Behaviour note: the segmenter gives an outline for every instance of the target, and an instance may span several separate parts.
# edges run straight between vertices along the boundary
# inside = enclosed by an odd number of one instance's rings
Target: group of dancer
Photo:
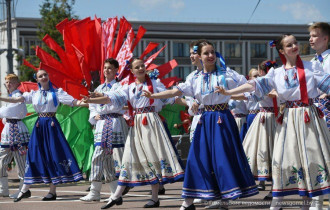
[[[184,200],[180,210],[195,210],[194,199],[213,200],[222,200],[220,208],[229,209],[227,201],[252,196],[265,189],[265,181],[272,181],[272,190],[264,199],[272,199],[271,209],[281,209],[283,196],[298,194],[304,199],[302,209],[322,209],[323,195],[330,194],[329,170],[330,166],[329,100],[330,88],[330,66],[329,51],[330,26],[326,23],[315,23],[310,28],[310,46],[316,50],[317,58],[310,62],[301,60],[296,39],[291,33],[283,35],[273,42],[281,58],[283,65],[277,68],[275,62],[265,61],[250,71],[249,80],[228,67],[221,58],[220,66],[216,63],[219,56],[212,43],[206,40],[193,41],[190,46],[191,61],[197,68],[181,83],[172,89],[167,90],[160,80],[149,77],[143,59],[134,59],[130,64],[131,75],[122,83],[115,78],[120,64],[114,59],[107,59],[104,63],[105,83],[100,85],[94,92],[80,100],[75,99],[61,89],[54,88],[45,70],[39,70],[35,75],[40,90],[22,93],[16,89],[19,85],[18,76],[10,74],[5,78],[9,97],[0,97],[0,100],[9,103],[0,109],[0,117],[7,121],[1,135],[0,164],[0,196],[9,196],[17,202],[32,195],[29,188],[32,183],[50,183],[50,191],[42,200],[56,200],[56,184],[80,181],[83,177],[55,116],[57,107],[61,103],[72,106],[85,106],[90,108],[90,123],[95,125],[94,143],[95,149],[92,159],[90,180],[91,184],[90,192],[80,200],[87,201],[99,201],[103,177],[109,182],[111,195],[107,203],[101,209],[123,204],[123,196],[130,188],[145,185],[151,185],[151,199],[143,208],[160,207],[159,190],[163,185],[183,180],[182,196]],[[186,166],[184,167],[174,145],[166,124],[158,114],[164,104],[181,103],[189,107],[189,113],[194,116],[191,128],[191,144]],[[21,182],[17,194],[9,195],[6,169],[13,156],[18,164],[18,171]],[[21,120],[26,114],[25,102],[32,104],[39,116],[30,137],[27,129]],[[123,116],[127,113],[132,120],[130,129]],[[308,204],[313,197],[312,207]],[[260,181],[258,186],[254,180]]]

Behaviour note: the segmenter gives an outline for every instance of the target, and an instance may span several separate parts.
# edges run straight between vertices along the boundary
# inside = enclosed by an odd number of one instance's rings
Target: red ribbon
[[[303,63],[299,55],[297,55],[296,65],[298,73],[300,89],[301,99],[302,102],[306,104],[309,104],[308,99],[307,86],[305,74],[304,67]],[[279,52],[280,58],[281,60],[284,65],[286,64],[286,59],[284,55],[280,53]]]
[[[273,97],[275,98],[272,98],[273,102],[273,104],[275,116],[276,118],[278,115],[278,108],[277,101],[277,97]]]
[[[148,88],[148,89],[152,94],[153,92],[153,87],[152,82],[149,76],[147,75],[145,76]],[[130,102],[128,100],[128,106],[129,114],[134,120],[133,108]],[[134,82],[134,75],[130,72],[128,85],[129,85]],[[149,99],[150,103],[150,107],[154,102],[154,99]]]

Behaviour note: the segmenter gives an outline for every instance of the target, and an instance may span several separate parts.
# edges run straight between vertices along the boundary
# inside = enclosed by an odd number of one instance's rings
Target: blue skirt
[[[253,121],[257,114],[248,114],[246,118],[246,123],[244,123],[239,134],[241,142],[243,142],[247,132],[249,129]]]
[[[258,193],[257,188],[241,143],[239,138],[238,129],[235,120],[229,110],[214,112],[204,112],[201,118],[202,124],[198,124],[194,136],[194,140],[191,145],[187,161],[182,196],[184,198],[199,198],[208,200],[223,199],[233,199],[252,196]],[[219,115],[223,123],[218,124]]]
[[[24,180],[24,184],[47,183],[57,184],[70,182],[74,182],[84,179],[75,158],[66,139],[56,118],[54,117],[40,117],[33,129],[28,147]]]

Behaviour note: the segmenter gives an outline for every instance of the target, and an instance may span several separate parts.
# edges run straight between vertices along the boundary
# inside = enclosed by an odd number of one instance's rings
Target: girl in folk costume
[[[198,49],[198,54],[203,63],[203,71],[199,74],[186,81],[185,83],[179,84],[177,88],[159,93],[152,93],[145,91],[146,96],[152,98],[168,98],[182,95],[194,97],[204,105],[204,111],[201,118],[201,124],[198,124],[194,135],[194,139],[191,145],[187,161],[182,197],[186,198],[180,209],[195,209],[193,202],[193,198],[200,198],[210,200],[214,200],[219,198],[226,199],[235,199],[241,197],[246,197],[254,195],[258,193],[256,185],[248,164],[242,145],[239,139],[238,129],[234,119],[228,108],[228,102],[230,97],[215,93],[215,87],[220,85],[230,89],[236,87],[240,76],[232,70],[221,68],[216,65],[216,53],[213,46],[210,42],[206,41],[199,44]]]
[[[20,180],[20,184],[19,189],[20,190],[23,184],[24,173],[25,169],[26,151],[30,136],[27,128],[21,120],[26,116],[27,112],[26,106],[24,102],[22,103],[9,103],[0,108],[0,118],[3,118],[5,122],[5,125],[1,133],[0,152],[0,196],[13,198],[17,198],[19,191],[13,195],[9,195],[8,184],[8,176],[7,171],[8,165],[14,157],[15,161],[18,166],[18,175]],[[5,78],[5,85],[8,91],[9,97],[21,97],[22,93],[17,89],[20,84],[17,75],[13,74],[8,74]]]
[[[324,71],[328,74],[330,74],[330,51],[329,47],[330,35],[330,24],[323,22],[317,22],[309,27],[310,37],[309,41],[311,48],[315,50],[316,52],[315,58],[312,59],[312,62],[317,62],[322,66]],[[325,94],[321,94],[319,97],[315,98],[315,103],[323,112],[325,116],[324,119],[326,120],[328,128],[330,132],[330,97]],[[314,209],[321,208],[323,201],[323,196],[313,197],[313,202],[311,205]],[[330,195],[328,195],[329,199],[330,201]],[[330,209],[330,202],[329,207]]]
[[[242,142],[243,142],[246,135],[254,119],[259,112],[260,110],[259,103],[253,100],[247,100],[247,104],[248,114],[246,118],[246,123],[244,123],[241,129],[240,134],[240,138]],[[249,80],[255,79],[256,78],[259,76],[258,70],[253,68],[249,71]],[[244,93],[245,97],[250,98],[251,94],[247,93]]]
[[[273,155],[273,148],[275,133],[276,124],[275,119],[275,110],[277,110],[277,102],[276,98],[272,98],[268,96],[264,96],[260,98],[253,94],[248,100],[259,102],[260,112],[257,114],[248,131],[243,142],[243,147],[247,157],[253,174],[256,180],[260,181],[258,188],[260,190],[265,190],[265,181],[272,181],[272,167],[271,163]],[[271,61],[264,61],[258,65],[259,76],[265,76],[270,68],[277,66],[275,62]],[[272,199],[271,191],[264,199]]]
[[[28,147],[25,170],[24,184],[18,196],[13,202],[17,202],[24,198],[30,197],[31,193],[29,189],[31,184],[40,183],[50,183],[50,192],[41,200],[47,201],[56,199],[56,185],[61,183],[76,182],[83,178],[75,158],[55,116],[59,103],[61,103],[73,106],[76,106],[81,103],[61,89],[54,89],[52,84],[49,80],[48,73],[44,70],[39,70],[36,74],[36,79],[38,83],[39,90],[24,93],[22,97],[8,98],[0,97],[1,102],[2,101],[13,103],[21,103],[23,102],[32,104],[39,116],[33,129]]]
[[[285,196],[295,194],[302,195],[307,204],[307,198],[330,193],[330,182],[329,178],[330,158],[330,135],[323,117],[323,113],[313,105],[312,99],[318,95],[317,87],[329,96],[330,90],[330,75],[323,72],[319,64],[300,60],[299,51],[296,39],[293,35],[287,34],[280,37],[276,42],[276,47],[284,65],[276,69],[270,69],[267,75],[256,79],[234,90],[225,90],[219,87],[219,91],[223,94],[237,94],[242,92],[255,90],[257,97],[268,94],[274,88],[278,94],[280,101],[284,101],[281,107],[277,122],[274,143],[272,167],[273,187],[273,200],[271,209],[279,209],[280,207],[276,205]],[[308,209],[308,205],[305,205],[301,208]]]
[[[164,103],[174,102],[174,99],[164,101],[149,99],[141,95],[143,90],[148,90],[152,92],[160,92],[166,89],[159,80],[151,80],[146,74],[146,69],[143,61],[139,59],[134,59],[131,65],[131,70],[136,79],[131,75],[129,80],[129,84],[125,84],[120,90],[116,91],[107,92],[108,97],[104,98],[84,99],[90,103],[109,103],[115,106],[121,106],[128,100],[130,112],[135,111],[134,124],[129,133],[125,146],[122,162],[121,170],[118,182],[118,186],[115,194],[111,196],[110,201],[102,209],[110,208],[114,205],[122,205],[122,194],[126,186],[134,186],[151,185],[152,191],[152,199],[143,208],[151,208],[159,206],[158,192],[159,184],[171,183],[183,179],[184,173],[174,149],[164,127],[161,119],[155,109]]]
[[[85,201],[99,201],[103,175],[110,186],[110,191],[112,194],[115,192],[117,185],[116,169],[120,170],[121,161],[124,149],[125,140],[126,140],[128,132],[128,127],[122,115],[123,114],[122,107],[115,107],[109,104],[89,104],[90,114],[90,123],[96,125],[94,136],[94,144],[95,148],[92,159],[91,168],[91,173],[89,178],[91,182],[90,192],[85,196],[79,199]],[[118,61],[111,58],[104,61],[104,70],[105,82],[97,87],[94,92],[103,94],[106,92],[113,91],[122,87],[115,79],[119,66]]]

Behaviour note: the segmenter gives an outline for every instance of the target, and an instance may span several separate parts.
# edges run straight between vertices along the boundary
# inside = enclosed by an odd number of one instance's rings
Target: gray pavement
[[[17,203],[14,203],[12,199],[0,197],[0,210],[42,210],[65,209],[75,210],[92,209],[100,209],[100,207],[106,203],[102,202],[109,197],[109,187],[107,184],[103,184],[102,189],[102,198],[101,202],[83,202],[78,199],[87,194],[86,190],[90,183],[84,181],[74,184],[59,185],[57,189],[57,201],[40,201],[48,192],[48,185],[33,185],[31,189],[32,197],[27,199],[24,199]],[[134,187],[123,199],[124,201],[122,206],[115,206],[111,209],[142,209],[143,205],[148,202],[150,186],[145,186],[141,187]],[[179,209],[182,202],[181,196],[182,182],[165,185],[166,191],[166,195],[160,195],[160,207],[156,209]],[[266,187],[266,191],[262,191],[257,195],[252,197],[231,201],[229,209],[269,209],[270,201],[264,201],[263,199],[270,189],[270,183]],[[286,205],[285,209],[300,209],[299,205],[301,201],[299,196],[287,196],[284,201]],[[18,177],[15,169],[14,171],[9,172],[10,186],[10,193],[15,193],[18,187],[18,182],[11,182]],[[197,209],[204,209],[207,203],[196,205]],[[328,206],[328,200],[323,203]]]

